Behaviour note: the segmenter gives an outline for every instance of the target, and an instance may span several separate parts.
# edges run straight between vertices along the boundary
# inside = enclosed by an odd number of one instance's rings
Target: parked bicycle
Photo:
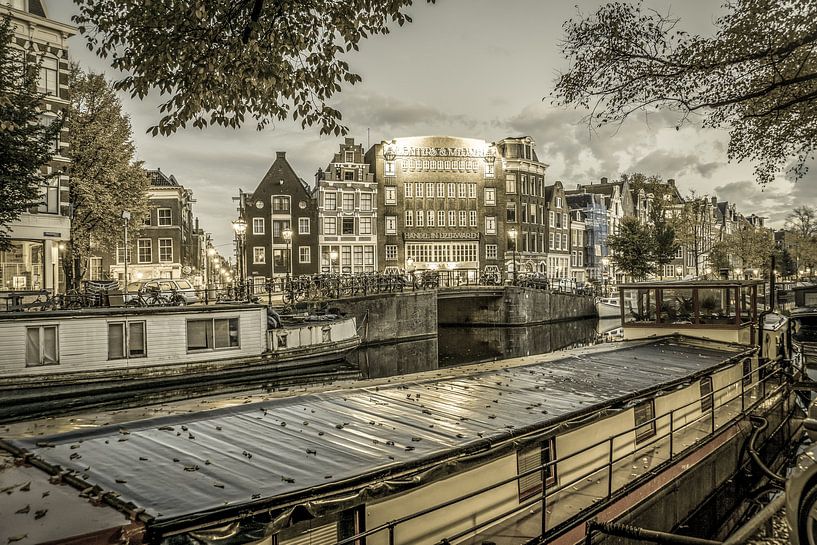
[[[135,307],[160,306],[166,306],[171,304],[170,299],[161,293],[157,287],[150,286],[128,295],[125,302],[126,306]]]

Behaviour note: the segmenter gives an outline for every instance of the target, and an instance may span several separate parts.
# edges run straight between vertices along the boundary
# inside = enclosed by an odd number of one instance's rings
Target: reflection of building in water
[[[501,178],[501,169],[494,146],[480,139],[431,136],[400,138],[375,144],[366,154],[366,160],[373,168],[378,187],[378,255],[382,256],[379,268],[388,272],[438,270],[452,277],[475,280],[482,271],[500,272],[504,266],[503,259],[506,249],[503,215],[505,210],[497,180]]]
[[[591,318],[571,321],[522,327],[503,327],[481,328],[457,327],[441,327],[438,332],[439,356],[440,367],[452,366],[485,361],[542,354],[581,344],[592,343],[596,337],[596,319]]]

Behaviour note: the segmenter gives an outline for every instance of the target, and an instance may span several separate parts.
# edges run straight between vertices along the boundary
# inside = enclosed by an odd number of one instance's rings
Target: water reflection
[[[590,318],[552,324],[545,324],[522,327],[492,327],[488,328],[458,327],[440,327],[438,331],[439,344],[439,367],[447,367],[485,361],[541,354],[573,346],[595,343],[599,335],[619,327],[621,319],[611,318],[600,320]]]
[[[380,345],[359,348],[347,357],[347,361],[358,367],[365,378],[378,378],[434,370],[438,368],[438,338],[431,338]]]

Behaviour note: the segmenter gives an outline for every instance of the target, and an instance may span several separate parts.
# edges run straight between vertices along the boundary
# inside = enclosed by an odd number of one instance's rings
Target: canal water
[[[502,327],[440,327],[437,337],[360,348],[349,358],[351,363],[358,366],[367,378],[377,378],[438,369],[488,361],[547,353],[568,348],[593,344],[603,339],[604,335],[620,325],[619,318],[605,319],[588,318],[542,325]]]

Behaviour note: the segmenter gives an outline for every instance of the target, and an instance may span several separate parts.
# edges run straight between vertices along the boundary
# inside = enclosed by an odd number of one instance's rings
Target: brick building
[[[21,214],[20,220],[10,223],[9,227],[12,245],[10,250],[0,252],[0,290],[32,290],[47,289],[60,292],[65,285],[60,264],[60,245],[70,239],[70,208],[68,200],[68,186],[67,129],[63,128],[54,145],[56,152],[51,162],[41,168],[50,178],[41,189],[43,203]],[[7,0],[0,3],[0,16],[10,16],[14,35],[11,45],[11,54],[21,65],[40,62],[38,91],[45,94],[40,119],[41,124],[51,124],[57,117],[58,113],[68,106],[68,83],[69,69],[67,40],[76,33],[76,28],[49,19],[41,0]]]
[[[268,278],[318,273],[318,220],[317,205],[309,185],[299,177],[287,160],[285,152],[278,151],[274,162],[252,193],[239,193],[239,214],[246,222],[246,230],[243,236],[243,268],[249,282],[258,286],[263,285]],[[290,239],[286,240],[286,234],[290,234]]]
[[[378,143],[366,152],[366,162],[371,165],[378,188],[378,241],[379,269],[386,272],[437,270],[452,278],[477,279],[482,271],[503,272],[506,248],[504,188],[498,186],[497,180],[504,180],[501,162],[496,160],[496,147],[484,140],[441,136],[399,138]]]
[[[378,210],[377,185],[365,159],[362,145],[355,143],[353,138],[346,138],[325,171],[319,169],[316,175],[316,183],[320,224],[319,242],[321,271],[351,273],[372,272],[378,270],[377,219]]]

